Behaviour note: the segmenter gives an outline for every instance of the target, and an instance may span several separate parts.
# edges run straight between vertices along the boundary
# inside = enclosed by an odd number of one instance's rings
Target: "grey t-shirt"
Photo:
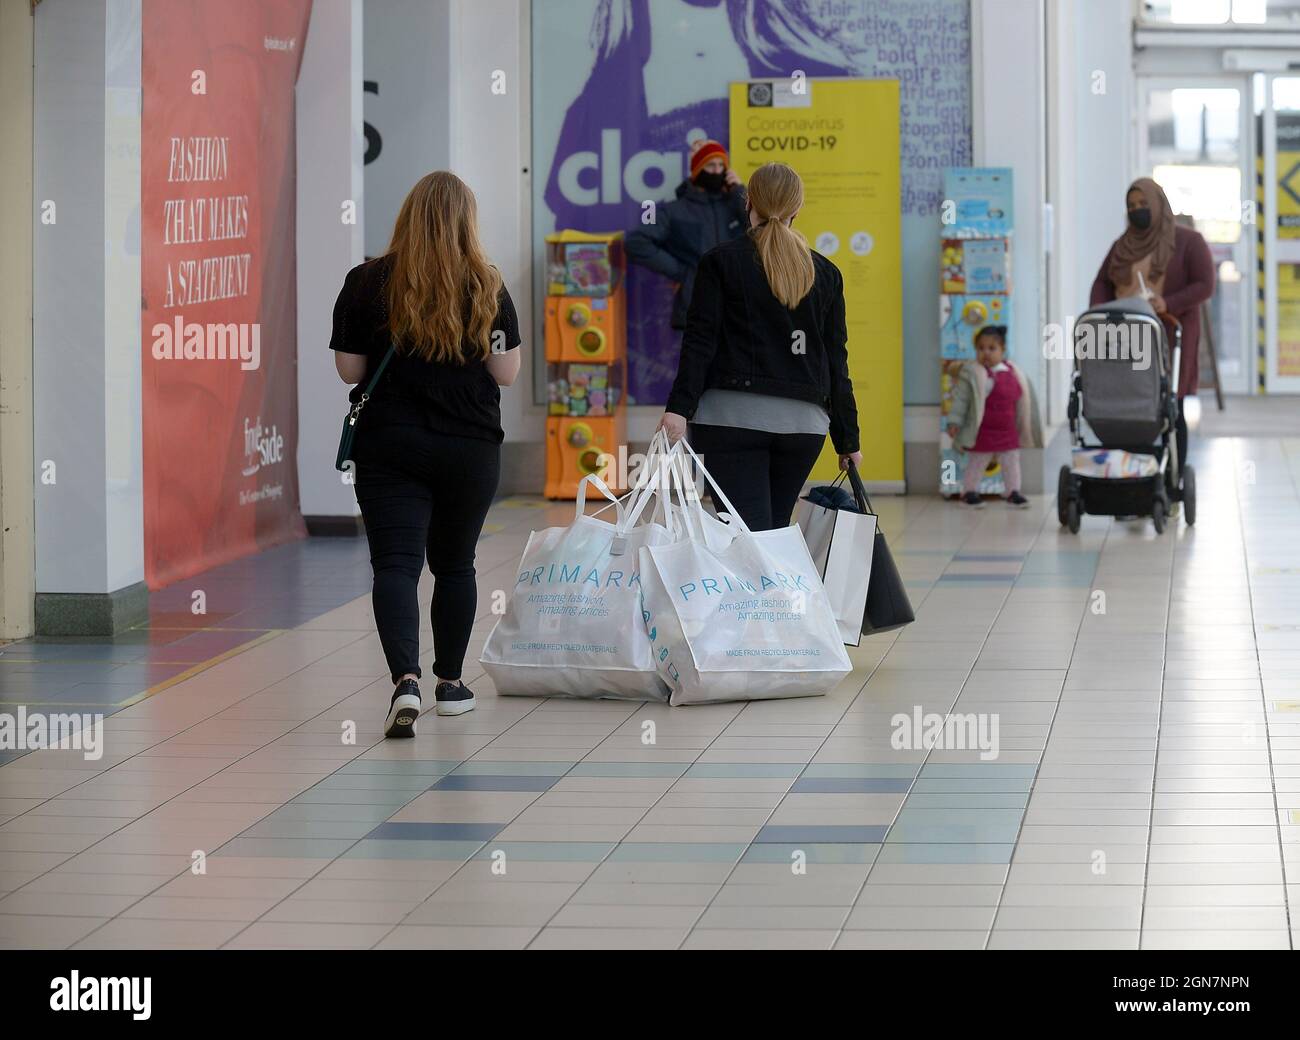
[[[698,424],[759,430],[782,434],[805,434],[826,435],[829,430],[829,415],[820,405],[790,398],[713,388],[705,391],[701,396],[696,412],[691,421]]]

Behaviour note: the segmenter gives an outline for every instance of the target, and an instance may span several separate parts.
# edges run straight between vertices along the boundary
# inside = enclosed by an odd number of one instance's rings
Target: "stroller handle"
[[[1176,398],[1180,381],[1181,342],[1182,338],[1182,323],[1171,313],[1165,312],[1158,316],[1162,321],[1172,327],[1174,335],[1171,347],[1171,386],[1172,392]]]

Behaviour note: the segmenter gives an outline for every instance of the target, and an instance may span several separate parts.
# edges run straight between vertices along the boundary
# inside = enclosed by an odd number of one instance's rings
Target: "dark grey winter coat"
[[[677,187],[675,200],[655,206],[655,223],[639,225],[624,236],[628,260],[655,271],[679,284],[673,303],[671,322],[673,328],[684,329],[699,259],[715,246],[743,236],[748,228],[744,190],[739,185],[719,194],[711,194],[687,180]]]

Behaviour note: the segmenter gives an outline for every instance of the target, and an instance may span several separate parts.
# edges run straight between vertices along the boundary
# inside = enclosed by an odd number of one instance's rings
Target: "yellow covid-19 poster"
[[[731,83],[730,93],[730,155],[734,169],[745,180],[763,163],[780,160],[797,170],[804,183],[805,203],[795,223],[816,250],[835,262],[844,277],[850,370],[857,404],[864,480],[879,486],[903,489],[903,356],[901,257],[899,84],[893,80],[822,79],[795,78]],[[812,474],[817,480],[833,477],[839,467],[830,439]]]

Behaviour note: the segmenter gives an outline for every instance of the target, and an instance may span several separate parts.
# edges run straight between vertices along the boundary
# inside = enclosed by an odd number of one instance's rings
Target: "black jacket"
[[[650,269],[678,283],[679,287],[674,296],[671,320],[672,328],[685,328],[697,266],[702,256],[718,244],[741,237],[748,226],[744,188],[736,187],[727,192],[711,194],[688,180],[676,188],[676,200],[656,206],[655,223],[636,227],[625,235],[625,250],[630,261]]]
[[[704,256],[699,266],[677,375],[667,402],[666,410],[691,419],[705,389],[716,388],[797,399],[821,404],[830,415],[830,434],[837,453],[846,455],[860,449],[856,406],[848,368],[846,319],[842,275],[831,261],[813,250],[814,284],[807,296],[791,311],[771,291],[754,241],[749,235],[717,247]],[[797,332],[804,332],[802,350],[796,350]]]

